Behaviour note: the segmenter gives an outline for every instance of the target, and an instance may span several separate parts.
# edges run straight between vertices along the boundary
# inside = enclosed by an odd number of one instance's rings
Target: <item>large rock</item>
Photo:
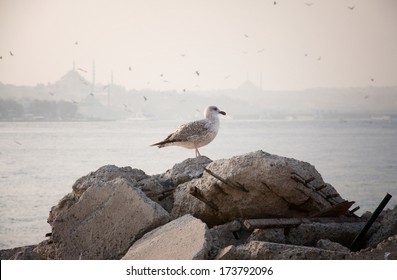
[[[381,242],[374,248],[367,248],[355,253],[348,256],[348,259],[365,260],[397,260],[397,234],[386,239]]]
[[[334,260],[345,259],[348,254],[343,252],[339,252],[310,247],[291,245],[280,244],[267,242],[251,241],[251,242],[236,247],[232,245],[221,250],[215,258],[219,260],[231,260],[235,259],[242,260]]]
[[[37,245],[31,245],[29,246],[18,247],[16,248],[10,249],[0,250],[0,260],[42,260],[43,258],[38,254],[34,251]]]
[[[292,217],[306,217],[325,209],[334,204],[344,201],[333,187],[325,183],[314,167],[308,163],[289,158],[269,154],[262,151],[259,151],[227,159],[214,161],[206,167],[209,171],[205,172],[201,178],[192,180],[178,187],[174,194],[174,204],[171,214],[174,219],[189,213],[205,222],[210,226],[226,223],[237,218]],[[322,187],[321,192],[314,189]],[[202,200],[197,199],[200,195]]]
[[[354,239],[364,226],[366,222],[357,222],[353,223],[316,223],[302,224],[295,228],[291,228],[287,230],[281,229],[255,229],[248,241],[262,241],[298,245],[311,246],[315,246],[319,239],[328,239],[331,241],[339,243],[347,247],[349,247]]]
[[[397,205],[395,205],[394,209],[388,209],[382,212],[382,213],[377,220],[380,221],[372,226],[375,230],[375,231],[370,237],[367,243],[367,246],[375,248],[380,242],[386,239],[391,236],[397,235]]]
[[[65,196],[56,206],[52,207],[49,217],[47,221],[51,226],[56,216],[57,218],[58,213],[66,210],[77,202],[82,194],[90,187],[96,185],[111,181],[117,178],[122,178],[134,186],[138,181],[149,178],[151,176],[146,175],[144,171],[137,169],[133,169],[130,167],[119,167],[112,165],[107,165],[98,169],[98,170],[80,178],[76,181],[72,187],[73,191]]]
[[[140,190],[134,186],[138,181],[148,177],[143,171],[129,168],[119,168],[112,166],[106,166],[78,180],[73,187],[73,192],[67,195],[57,206],[53,207],[48,220],[52,227],[52,233],[49,241],[41,244],[34,250],[47,258],[64,259],[118,259],[122,257],[131,245],[135,241],[149,231],[169,221],[169,214],[161,206],[150,199]]]
[[[174,200],[172,195],[175,188],[182,184],[202,176],[205,167],[212,161],[208,158],[204,156],[199,156],[201,157],[187,159],[180,163],[174,165],[172,169],[167,170],[165,173],[151,176],[138,182],[138,187],[144,191],[147,196],[161,205],[170,213],[172,209]]]
[[[168,259],[179,260],[208,259],[209,253],[211,246],[211,236],[207,227],[204,223],[190,215],[186,215],[167,224],[153,230],[145,235],[131,246],[127,253],[122,259],[127,260],[141,260]]]

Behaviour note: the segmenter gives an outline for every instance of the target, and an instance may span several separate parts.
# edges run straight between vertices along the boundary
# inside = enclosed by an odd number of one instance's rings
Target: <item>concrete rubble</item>
[[[311,164],[297,160],[258,151],[225,159],[213,161],[203,156],[183,161],[164,173],[150,176],[141,170],[128,167],[104,166],[77,180],[69,194],[62,198],[58,204],[52,207],[47,221],[51,226],[51,233],[40,244],[0,251],[0,259],[397,259],[397,207],[383,211],[365,237],[363,249],[357,252],[350,251],[351,242],[367,222],[370,212],[359,218],[348,210],[351,205],[342,197],[332,185],[324,182],[321,176]],[[248,219],[307,218],[312,217],[330,217],[336,221],[324,222],[307,222],[292,226],[261,228],[248,228],[245,223]],[[346,222],[338,218],[354,219]]]

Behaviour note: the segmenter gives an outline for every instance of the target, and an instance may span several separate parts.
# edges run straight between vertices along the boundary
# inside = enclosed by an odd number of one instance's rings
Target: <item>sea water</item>
[[[96,170],[103,165],[111,164],[142,169],[149,175],[163,173],[177,163],[194,156],[194,151],[176,147],[160,149],[148,146],[163,139],[178,127],[181,121],[143,121],[92,122],[0,122],[0,249],[35,244],[45,239],[45,233],[52,231],[46,221],[50,210],[63,196],[72,191],[71,187],[78,178]],[[322,176],[325,182],[332,184],[345,200],[356,201],[355,206],[361,207],[358,213],[373,211],[388,191],[393,197],[386,208],[390,208],[396,204],[397,190],[397,120],[357,120],[351,121],[331,120],[283,121],[244,121],[221,119],[221,126],[217,138],[209,145],[200,149],[201,154],[215,160],[259,150],[308,162],[315,166]]]

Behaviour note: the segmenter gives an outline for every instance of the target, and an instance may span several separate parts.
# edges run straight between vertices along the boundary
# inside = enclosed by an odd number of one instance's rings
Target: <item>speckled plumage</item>
[[[204,114],[205,118],[201,120],[195,121],[181,125],[176,131],[170,134],[167,138],[160,142],[154,144],[151,146],[157,146],[160,148],[170,146],[179,146],[190,149],[196,149],[196,156],[201,155],[197,149],[208,144],[215,138],[218,132],[219,128],[219,119],[218,115],[221,114],[225,115],[226,113],[220,110],[215,106],[210,106],[205,109]]]

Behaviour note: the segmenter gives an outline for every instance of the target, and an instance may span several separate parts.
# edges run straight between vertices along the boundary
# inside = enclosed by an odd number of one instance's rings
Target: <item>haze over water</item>
[[[397,138],[397,2],[393,0],[278,1],[254,0],[219,1],[201,0],[142,1],[138,0],[86,1],[0,0],[0,249],[39,243],[50,229],[46,222],[50,208],[70,190],[75,180],[107,164],[140,168],[149,174],[161,173],[195,153],[179,148],[156,149],[148,145],[162,139],[182,123],[201,118],[204,106],[215,105],[227,112],[215,141],[203,149],[202,153],[215,160],[258,150],[306,161],[316,166],[326,182],[331,183],[346,199],[356,201],[362,212],[373,210],[387,191],[394,196],[388,207],[395,205],[397,193],[397,154],[395,142]]]

